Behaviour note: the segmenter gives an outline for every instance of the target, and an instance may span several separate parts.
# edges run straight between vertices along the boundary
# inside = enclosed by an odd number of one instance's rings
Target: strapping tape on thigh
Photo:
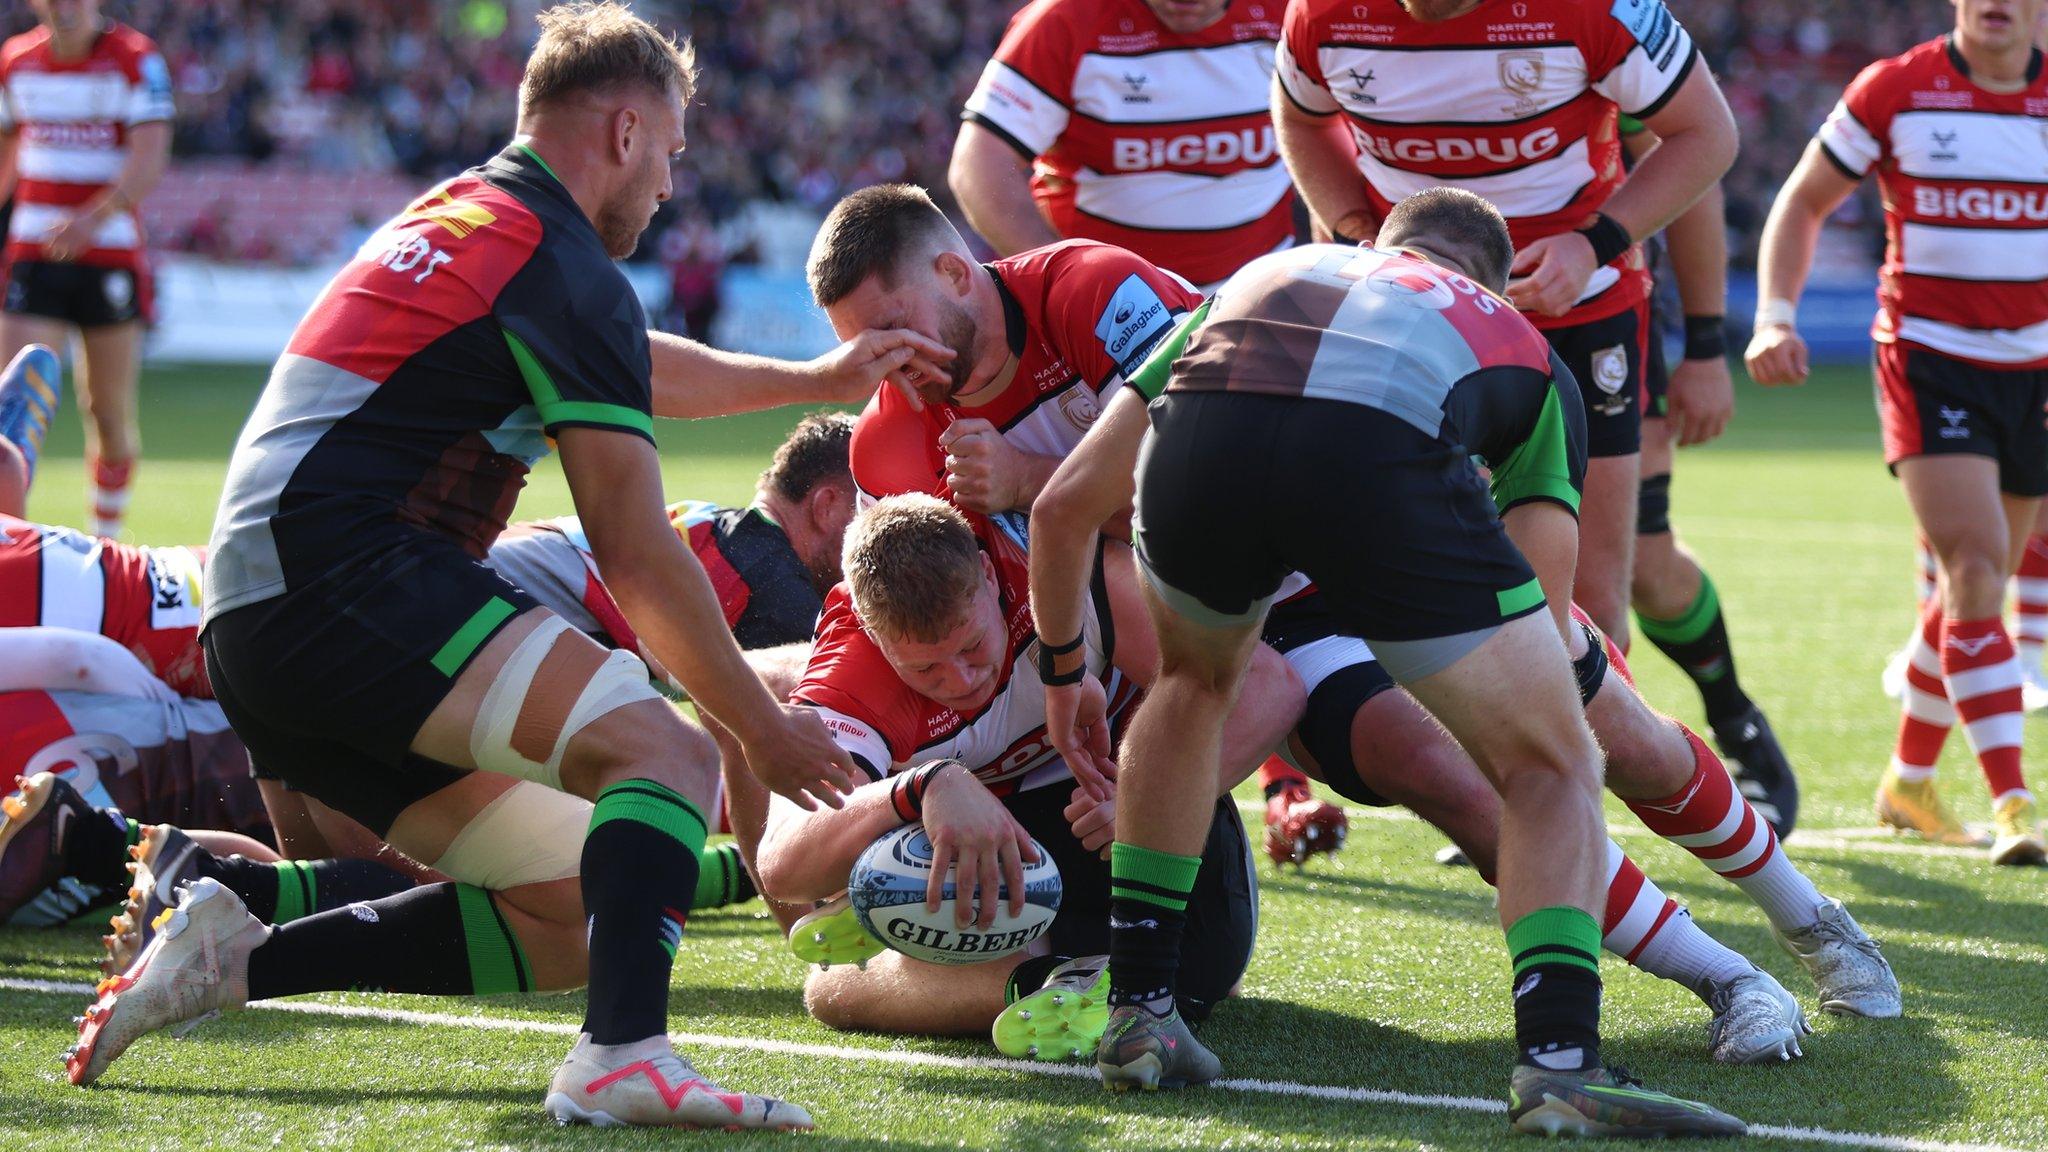
[[[565,748],[583,728],[612,711],[632,703],[661,699],[650,685],[647,667],[638,657],[620,650],[602,654],[558,617],[548,617],[521,642],[508,659],[480,705],[470,736],[470,750],[476,766],[561,789],[560,767]]]
[[[490,803],[460,831],[432,867],[456,880],[497,892],[524,885],[572,878],[580,874],[580,857],[593,806],[587,800],[522,780]]]

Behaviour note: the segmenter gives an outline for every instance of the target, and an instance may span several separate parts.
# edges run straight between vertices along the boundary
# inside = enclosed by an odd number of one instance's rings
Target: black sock
[[[436,995],[482,995],[532,990],[531,973],[519,944],[489,893],[470,885],[443,883],[417,887],[367,903],[321,912],[275,929],[266,943],[251,952],[248,979],[251,1000],[319,991],[366,990]]]
[[[1110,976],[1109,1003],[1114,1006],[1141,1005],[1163,1017],[1173,1010],[1187,902],[1199,871],[1200,858],[1165,853],[1117,841],[1112,846],[1109,964]]]
[[[652,781],[632,780],[609,786],[597,796],[581,858],[582,891],[589,920],[589,988],[584,1030],[596,1044],[616,1046],[666,1032],[669,979],[688,908],[694,895],[707,824],[694,804],[671,789]]]
[[[214,877],[240,897],[253,915],[267,923],[282,925],[321,912],[398,893],[413,887],[413,879],[383,864],[368,860],[332,859],[309,861],[282,860],[272,863],[252,861],[238,854],[223,858],[200,851],[197,866],[200,875]]]
[[[97,810],[99,818],[74,819],[62,847],[67,876],[94,887],[127,889],[129,878],[128,871],[131,823],[119,809],[109,807]]]
[[[1754,705],[1741,689],[1717,591],[1710,578],[1702,571],[1700,590],[1694,602],[1675,620],[1657,620],[1637,612],[1637,620],[1645,637],[1685,672],[1699,690],[1710,727],[1717,727],[1744,716]]]
[[[1519,1062],[1555,1070],[1589,1069],[1599,1066],[1599,1016],[1602,985],[1597,966],[1601,937],[1598,923],[1582,909],[1560,906],[1540,909],[1521,917],[1506,932],[1514,968],[1513,1001]]]

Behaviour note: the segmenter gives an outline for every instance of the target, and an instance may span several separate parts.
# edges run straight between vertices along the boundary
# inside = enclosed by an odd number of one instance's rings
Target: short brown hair
[[[856,612],[870,630],[892,637],[936,642],[959,625],[982,580],[981,549],[965,517],[950,504],[922,493],[888,497],[860,513],[847,528],[843,549],[843,567]]]
[[[775,453],[770,468],[761,476],[761,485],[790,501],[802,501],[820,484],[835,480],[844,480],[850,485],[850,443],[855,420],[850,413],[815,413],[802,419]]]
[[[1495,293],[1504,292],[1514,252],[1508,228],[1499,210],[1488,200],[1462,189],[1439,185],[1414,194],[1396,204],[1379,229],[1379,243],[1385,247],[1413,243],[1442,250],[1442,254],[1458,260],[1471,278]]]
[[[850,295],[871,276],[881,274],[885,286],[893,287],[894,275],[904,259],[917,255],[940,229],[951,225],[923,187],[901,183],[876,185],[856,191],[839,202],[824,221],[814,241],[807,263],[807,279],[818,306],[829,307]]]
[[[526,64],[519,90],[519,114],[573,95],[613,91],[626,85],[643,85],[658,92],[676,92],[685,104],[693,97],[696,84],[694,51],[687,38],[679,42],[613,0],[577,0],[542,10],[536,17],[542,31]]]

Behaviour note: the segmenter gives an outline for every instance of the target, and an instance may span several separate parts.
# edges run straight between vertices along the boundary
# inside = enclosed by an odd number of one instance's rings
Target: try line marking
[[[996,1071],[1051,1078],[1093,1080],[1096,1072],[1085,1064],[1050,1064],[993,1057],[975,1057],[693,1033],[674,1033],[671,1038],[683,1049],[717,1048],[791,1056],[982,1072]],[[1415,1094],[1395,1091],[1251,1079],[1223,1079],[1210,1084],[1209,1090],[1346,1103],[1391,1105],[1448,1111],[1503,1114],[1507,1105],[1495,1098]],[[274,1001],[252,1004],[252,1009],[492,1031],[546,1034],[574,1038],[580,1029],[571,1023],[428,1012],[302,1001]],[[2020,1152],[2001,1146],[1808,1128],[1750,1124],[1751,1137],[1907,1152]],[[84,996],[94,993],[93,984],[0,977],[0,990]]]

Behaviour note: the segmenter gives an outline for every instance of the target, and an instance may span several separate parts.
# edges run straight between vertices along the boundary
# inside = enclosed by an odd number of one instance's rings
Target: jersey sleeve
[[[1648,118],[1663,108],[1685,82],[1697,60],[1698,51],[1686,29],[1672,15],[1662,0],[1606,0],[1586,5],[1594,24],[1581,42],[1593,90],[1615,103],[1622,113],[1638,119]]]
[[[1073,79],[1079,56],[1079,44],[1073,24],[1059,16],[1057,0],[1042,0],[1023,9],[1012,19],[1003,39],[967,101],[961,118],[991,131],[1027,157],[1036,157],[1049,149],[1067,128]]]
[[[897,494],[923,493],[942,499],[950,499],[944,480],[944,458],[938,444],[937,433],[926,413],[914,412],[893,386],[882,386],[855,422],[849,450],[850,470],[864,505]]]
[[[1308,0],[1290,0],[1284,16],[1282,36],[1276,48],[1276,74],[1283,92],[1298,109],[1311,115],[1324,116],[1336,113],[1341,107],[1329,90],[1327,79],[1323,74],[1318,53],[1318,36]]]
[[[1127,379],[1172,329],[1176,319],[1200,303],[1200,295],[1183,280],[1118,247],[1100,244],[1071,244],[1056,254],[1044,283],[1048,339],[1082,378],[1099,389],[1115,379]]]
[[[626,278],[611,266],[583,270],[581,275],[551,259],[545,242],[498,296],[493,312],[550,437],[567,427],[588,427],[633,433],[652,442],[651,387],[652,364],[644,311]]]
[[[1881,61],[1864,69],[1848,87],[1816,134],[1824,155],[1846,176],[1859,181],[1883,158],[1892,114],[1886,96],[1886,62]]]
[[[178,694],[156,677],[131,651],[105,636],[65,628],[45,627],[0,628],[0,692],[36,690],[90,692],[162,701],[177,701]]]
[[[151,46],[136,57],[123,122],[128,125],[170,120],[175,112],[171,78],[164,57]]]
[[[1127,383],[1138,391],[1148,402],[1159,397],[1164,391],[1170,379],[1172,363],[1178,358],[1209,313],[1211,301],[1205,300],[1197,308],[1180,319],[1169,334],[1157,344],[1141,366],[1127,378]]]
[[[791,696],[792,702],[814,708],[837,744],[850,753],[870,776],[878,780],[888,776],[891,766],[914,751],[912,736],[921,717],[917,697],[902,683],[863,628],[842,585],[827,598],[805,673]]]

